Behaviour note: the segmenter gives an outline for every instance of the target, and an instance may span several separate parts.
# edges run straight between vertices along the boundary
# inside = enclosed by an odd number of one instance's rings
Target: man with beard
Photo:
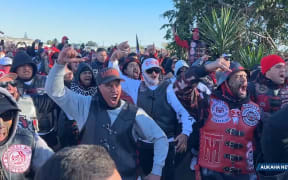
[[[105,147],[115,162],[120,174],[124,180],[131,180],[136,178],[136,153],[135,140],[141,138],[154,143],[154,159],[153,168],[147,179],[152,180],[160,179],[162,170],[168,149],[167,139],[164,133],[150,117],[141,109],[120,99],[121,91],[121,86],[120,81],[122,81],[117,70],[112,68],[103,68],[97,75],[96,80],[99,90],[95,96],[82,96],[64,87],[63,78],[66,64],[73,61],[82,61],[76,58],[77,52],[71,48],[65,48],[60,54],[56,63],[49,73],[45,89],[50,97],[65,111],[65,113],[77,121],[82,137],[80,141],[81,144],[92,144],[101,145]]]
[[[160,84],[159,77],[161,70],[158,59],[148,58],[143,61],[141,68],[144,81],[132,79],[126,76],[121,73],[121,77],[126,81],[121,82],[124,91],[132,97],[134,103],[139,107],[143,108],[147,114],[149,114],[165,133],[168,138],[169,144],[169,149],[163,173],[163,179],[167,180],[174,179],[175,161],[176,151],[180,153],[185,152],[187,147],[187,140],[192,130],[192,125],[194,120],[180,103],[175,95],[170,81],[162,81]],[[140,164],[145,174],[150,172],[153,156],[153,148],[149,142],[138,141],[141,145],[140,149]],[[122,58],[125,54],[121,51],[117,50],[112,54],[110,61],[112,63],[108,66],[113,66],[118,69],[118,59]],[[182,131],[179,135],[179,124],[181,124]],[[123,42],[123,43],[128,45],[127,42]]]
[[[288,103],[288,86],[286,80],[285,62],[280,56],[276,55],[269,55],[261,59],[261,72],[258,76],[256,80],[250,83],[249,84],[249,90],[251,93],[251,99],[259,105],[264,116],[268,116],[277,111],[286,104]]]
[[[133,57],[129,56],[131,57],[127,57],[121,65],[122,67],[121,69],[123,74],[133,79],[140,80],[141,78],[141,73],[140,66],[141,66],[140,62],[137,57]]]
[[[260,111],[258,105],[251,101],[247,89],[247,74],[244,68],[237,62],[231,62],[221,58],[217,59],[217,60],[199,67],[192,66],[182,77],[175,82],[174,87],[177,96],[183,104],[189,100],[192,108],[195,99],[186,99],[185,94],[187,90],[190,94],[190,88],[197,92],[197,83],[200,82],[200,78],[220,68],[223,70],[216,73],[218,88],[212,92],[211,96],[201,99],[199,102],[205,101],[200,108],[205,111],[202,113],[202,117],[196,119],[201,124],[200,129],[200,142],[198,160],[198,164],[195,166],[196,170],[196,179],[200,178],[209,180],[213,179],[220,180],[237,180],[256,179],[253,162],[254,132],[260,118]]]
[[[140,61],[139,61],[137,56],[128,56],[121,65],[121,69],[123,74],[131,78],[136,80],[140,80],[141,78],[141,74],[140,65],[141,67]],[[121,96],[121,100],[122,99],[131,103],[134,103],[132,98],[126,92],[122,90]]]
[[[18,121],[18,113],[20,110],[16,102],[6,89],[0,88],[0,148],[1,164],[0,175],[0,179],[15,179],[19,180],[32,179],[35,173],[53,154],[53,152],[41,138],[37,135],[29,130],[17,127]]]

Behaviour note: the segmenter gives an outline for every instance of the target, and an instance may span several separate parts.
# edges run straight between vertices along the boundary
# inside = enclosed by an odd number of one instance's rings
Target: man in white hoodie
[[[187,148],[187,140],[192,130],[192,125],[194,120],[180,103],[174,92],[170,81],[159,81],[159,76],[161,72],[161,68],[157,59],[149,58],[143,61],[141,68],[144,81],[132,79],[120,73],[121,77],[126,81],[121,81],[121,86],[126,93],[131,96],[135,104],[144,109],[147,114],[153,118],[153,119],[165,133],[168,138],[169,144],[169,150],[164,169],[162,175],[165,180],[174,179],[175,161],[176,150],[178,152],[184,152]],[[141,148],[145,148],[146,151],[140,152],[140,163],[143,169],[144,173],[148,173],[151,168],[151,164],[153,157],[153,147],[146,141],[140,141],[141,145]],[[118,64],[118,60],[126,54],[116,50],[111,56],[109,65],[119,70]],[[125,46],[127,46],[127,42],[124,42]],[[183,130],[179,133],[179,129]],[[182,126],[178,127],[180,123]]]
[[[32,132],[27,129],[23,128],[17,126],[18,122],[18,113],[20,110],[15,100],[6,89],[0,87],[0,152],[1,162],[0,175],[0,179],[15,180],[19,180],[32,179],[35,173],[53,154],[53,152],[41,138],[36,134]]]

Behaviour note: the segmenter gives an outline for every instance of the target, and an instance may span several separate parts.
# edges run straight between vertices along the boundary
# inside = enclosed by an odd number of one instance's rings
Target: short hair
[[[106,150],[102,146],[94,145],[79,145],[77,146],[67,147],[59,151],[52,156],[38,171],[36,175],[35,180],[51,180],[49,179],[58,180],[78,180],[82,179],[89,180],[101,179],[105,179],[111,176],[116,168],[114,161],[112,159]]]
[[[98,48],[96,52],[97,53],[104,51],[107,52],[105,48]]]

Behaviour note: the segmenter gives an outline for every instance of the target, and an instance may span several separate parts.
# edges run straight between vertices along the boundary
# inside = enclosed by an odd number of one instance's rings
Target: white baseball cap
[[[142,70],[142,72],[144,72],[149,69],[155,67],[162,69],[161,68],[159,64],[159,61],[157,59],[153,58],[147,58],[149,59],[145,59],[143,63],[141,68]]]
[[[0,65],[6,66],[7,65],[12,65],[13,60],[9,57],[4,57],[0,58]]]

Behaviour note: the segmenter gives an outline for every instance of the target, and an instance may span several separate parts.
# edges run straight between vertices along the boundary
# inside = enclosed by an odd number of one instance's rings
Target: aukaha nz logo
[[[288,163],[259,163],[256,169],[258,171],[287,171],[288,169]]]

